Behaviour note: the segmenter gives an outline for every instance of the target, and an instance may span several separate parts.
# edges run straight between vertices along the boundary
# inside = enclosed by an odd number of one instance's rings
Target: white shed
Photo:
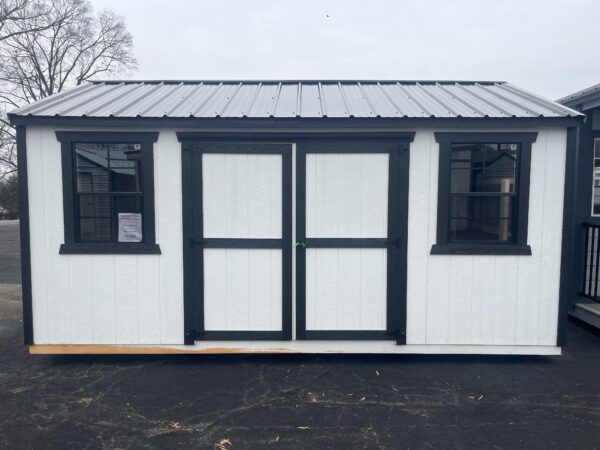
[[[287,352],[561,354],[568,301],[575,283],[570,267],[576,129],[582,121],[582,114],[503,82],[431,81],[128,81],[92,82],[16,110],[9,115],[18,137],[25,342],[33,353],[180,353]]]

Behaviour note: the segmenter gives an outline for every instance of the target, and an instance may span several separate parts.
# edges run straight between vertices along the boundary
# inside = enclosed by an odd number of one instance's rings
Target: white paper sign
[[[142,242],[142,215],[138,213],[118,213],[118,220],[119,224],[118,229],[118,242]]]

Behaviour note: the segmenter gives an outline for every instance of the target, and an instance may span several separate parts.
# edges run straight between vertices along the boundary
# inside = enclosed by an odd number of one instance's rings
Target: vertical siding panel
[[[450,301],[449,295],[450,285],[450,273],[451,257],[444,255],[437,255],[430,259],[428,267],[428,278],[429,288],[427,294],[427,326],[426,331],[427,333],[426,344],[448,344],[449,315]]]
[[[40,128],[27,127],[27,157],[29,190],[30,240],[32,289],[34,344],[44,344],[50,342],[48,323],[49,319],[48,296],[46,277],[46,260],[47,256],[45,236],[44,232],[45,226],[45,217],[44,192],[46,188],[44,184],[41,135]]]
[[[314,283],[315,286],[312,298],[307,297],[306,302],[307,311],[314,310],[314,315],[311,319],[316,328],[307,328],[307,329],[330,330],[339,329],[339,312],[338,308],[339,294],[339,249],[307,249],[307,261],[312,261],[313,265],[307,266],[307,271],[311,273],[310,278],[307,274],[307,281]],[[309,259],[308,253],[312,254]]]
[[[174,132],[162,130],[155,146],[155,167],[160,170],[155,174],[157,207],[156,206],[156,219],[159,224],[158,242],[161,248],[160,265],[160,290],[161,344],[183,344],[184,335],[183,316],[183,293],[182,218],[181,147]]]
[[[95,255],[92,259],[91,290],[92,288],[92,317],[94,333],[94,343],[99,344],[112,344],[116,343],[116,315],[115,292],[115,264],[113,255]]]
[[[564,196],[564,180],[566,153],[566,130],[547,130],[546,159],[546,175],[544,181],[545,194],[544,199],[544,226],[542,238],[543,254],[541,269],[541,281],[538,338],[538,345],[556,345],[558,312],[562,234],[562,221],[563,215],[562,211]]]
[[[547,157],[546,146],[546,132],[540,132],[537,140],[532,146],[530,181],[530,191],[528,225],[528,242],[532,251],[532,255],[519,258],[518,264],[519,272],[518,298],[517,303],[516,343],[520,345],[536,345],[538,332],[541,264],[543,259],[542,236],[544,227],[545,167]]]
[[[518,283],[518,256],[496,256],[494,295],[494,330],[493,343],[497,345],[511,345],[515,344],[516,332],[517,289]]]
[[[90,344],[94,342],[93,329],[93,318],[92,291],[93,287],[92,278],[92,256],[86,255],[71,255],[67,257],[69,267],[70,283],[70,287],[69,291],[72,322],[73,338],[72,342],[76,344]]]
[[[386,326],[386,293],[387,273],[386,269],[387,263],[387,249],[361,249],[356,251],[357,255],[361,262],[361,269],[360,273],[361,283],[361,307],[360,311],[361,323],[361,329],[368,330],[385,330]],[[342,297],[340,301],[345,301]]]
[[[43,178],[44,182],[43,197],[44,209],[43,214],[46,261],[48,308],[50,339],[51,343],[68,343],[73,342],[72,328],[74,320],[79,320],[72,313],[70,302],[69,288],[72,280],[69,270],[68,257],[58,253],[60,245],[64,242],[61,153],[60,145],[51,129],[43,128],[41,134],[41,158],[43,166]]]
[[[206,249],[204,252],[204,318],[206,330],[227,330],[227,307],[226,303],[228,283],[226,277],[226,250],[222,249]]]
[[[139,344],[138,315],[138,287],[136,255],[117,255],[115,259],[116,326],[117,342],[121,344]]]
[[[138,289],[137,297],[138,301],[139,333],[139,342],[146,344],[160,344],[160,302],[159,269],[158,258],[154,256],[142,255],[137,257]]]
[[[410,148],[408,229],[407,262],[407,344],[422,344],[426,343],[428,272],[429,251],[431,247],[429,232],[430,208],[436,207],[437,201],[437,195],[432,199],[430,179],[436,176],[438,170],[431,164],[432,142],[432,133],[428,131],[418,131]]]
[[[340,301],[338,312],[340,329],[353,330],[361,329],[362,322],[366,317],[361,309],[362,281],[362,262],[360,257],[355,256],[356,253],[360,253],[360,249],[348,249],[344,250],[338,250],[338,258],[339,268],[337,276],[339,289],[338,294]]]
[[[494,320],[494,298],[496,275],[495,256],[473,256],[472,277],[471,304],[471,334],[470,343],[473,345],[489,345],[493,344]]]
[[[428,287],[427,291],[426,334],[426,343],[431,344],[448,344],[448,334],[449,326],[448,317],[450,305],[449,300],[451,257],[444,255],[430,255],[427,267],[427,281]],[[435,143],[433,133],[430,133],[430,151],[429,186],[429,215],[428,220],[429,250],[436,241],[437,223],[437,208],[438,200],[437,195],[439,166],[439,145]]]
[[[457,256],[452,257],[450,276],[450,290],[449,297],[450,301],[448,318],[449,322],[449,330],[448,343],[453,344],[469,344],[471,339],[470,335],[471,327],[471,302],[472,274],[473,256]]]

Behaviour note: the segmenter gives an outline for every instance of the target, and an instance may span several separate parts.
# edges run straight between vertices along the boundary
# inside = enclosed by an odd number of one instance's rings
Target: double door
[[[184,277],[186,343],[202,340],[288,340],[293,339],[352,340],[393,339],[404,343],[407,190],[408,186],[408,143],[361,141],[346,142],[252,143],[187,141],[183,143]]]

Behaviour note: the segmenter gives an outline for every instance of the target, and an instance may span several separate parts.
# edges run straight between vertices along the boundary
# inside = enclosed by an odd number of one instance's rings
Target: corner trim
[[[17,126],[16,130],[17,134],[18,189],[19,197],[19,217],[20,231],[21,265],[22,289],[24,341],[24,345],[34,345],[34,340],[32,298],[31,262],[30,241],[30,226],[28,192],[28,178],[26,136],[26,130],[25,126]]]
[[[576,174],[579,163],[579,137],[578,128],[570,127],[567,130],[565,175],[563,206],[563,227],[561,249],[561,260],[558,317],[557,332],[557,346],[564,346],[566,342],[566,330],[571,297],[577,298],[579,276],[576,271],[575,257],[577,241],[576,217],[574,213],[574,207],[577,197],[577,178]]]

